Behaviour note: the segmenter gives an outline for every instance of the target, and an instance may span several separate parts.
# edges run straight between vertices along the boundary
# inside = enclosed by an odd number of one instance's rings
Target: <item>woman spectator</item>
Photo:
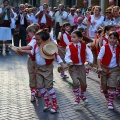
[[[117,31],[120,37],[120,16],[119,12],[120,10],[119,6],[114,6],[112,10],[113,15],[114,19],[114,22],[113,23],[116,30],[116,33]]]
[[[11,18],[15,17],[14,16],[12,8],[9,6],[9,0],[3,0],[3,8],[0,8],[0,40],[3,45],[3,52],[2,50],[3,54],[7,54],[5,53],[9,50],[7,50],[8,43],[11,43],[12,41],[12,37],[10,25],[11,21]],[[7,32],[7,36],[6,34]]]
[[[74,21],[75,26],[79,25],[78,24],[78,18],[81,17],[81,9],[78,9],[76,10],[77,16],[75,16]]]
[[[113,25],[113,21],[112,8],[110,7],[106,9],[105,14],[104,20],[103,23],[103,27],[107,26],[108,25]]]
[[[100,13],[101,11],[101,7],[99,6],[94,6],[94,12],[92,16],[91,14],[88,20],[89,21],[88,30],[88,34],[90,38],[95,38],[96,34],[95,33],[102,23],[104,19],[103,15],[102,17]]]

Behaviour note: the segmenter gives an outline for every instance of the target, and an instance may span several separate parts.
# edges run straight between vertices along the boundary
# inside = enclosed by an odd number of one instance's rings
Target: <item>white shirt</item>
[[[91,15],[91,22],[90,20],[91,23],[95,22],[95,24],[94,25],[90,25],[89,30],[89,37],[91,38],[95,38],[95,34],[96,36],[95,31],[97,31],[97,27],[101,25],[102,25],[104,18],[104,16],[101,16],[100,19],[95,19],[94,15]]]
[[[40,55],[40,50],[38,45],[35,50],[35,60],[38,66],[39,65],[46,65],[46,62],[44,58]],[[58,63],[62,63],[63,62],[59,55],[57,55],[57,61]],[[31,54],[34,54],[34,49],[32,49],[31,52]]]
[[[12,28],[16,28],[15,22],[16,20],[14,19],[18,16],[17,15],[16,13],[12,13],[14,14],[14,18],[11,18],[11,22],[10,27]]]
[[[66,11],[62,11],[62,13],[59,12],[61,11],[57,11],[55,14],[55,18],[54,16],[55,20],[55,22],[59,22],[60,26],[62,26],[64,22],[68,21],[67,20],[68,14]]]
[[[98,26],[102,25],[104,18],[104,16],[101,16],[100,19],[95,19],[95,16],[93,15],[91,15],[91,23],[95,22],[95,24],[94,25],[90,25],[93,31],[96,31]]]
[[[22,14],[20,14],[20,25],[24,25],[24,15]]]
[[[65,32],[67,32],[63,34],[63,39],[66,45],[67,45],[71,42],[70,41],[67,36],[66,33],[69,34],[66,30]]]
[[[77,29],[81,28],[86,29],[88,27],[86,26],[81,23],[80,25],[79,23]]]
[[[41,22],[39,23],[43,23],[46,24],[46,17],[44,13],[41,19]],[[49,10],[49,14],[52,18],[53,13],[50,11]]]
[[[8,20],[8,18],[7,14],[4,14],[6,15],[5,16],[4,20]],[[0,8],[0,13],[2,13],[2,8]],[[4,11],[6,12],[4,13],[7,13],[7,10]]]
[[[32,19],[31,17],[32,23],[38,23],[38,17],[37,19],[33,13],[32,15]]]
[[[105,45],[107,43],[106,40],[103,39],[102,44]],[[106,36],[104,37],[108,39],[108,35],[104,35]]]
[[[31,48],[34,49],[34,44],[35,46],[36,42],[35,36],[33,36],[29,44],[27,45],[29,46],[33,47]],[[30,57],[29,54],[28,57]]]
[[[116,45],[115,47],[115,51],[113,51],[113,46],[112,46],[109,44],[110,49],[112,54],[112,58],[108,67],[113,68],[117,66],[116,59]],[[97,59],[100,59],[100,61],[103,57],[105,53],[105,46],[102,46],[98,55]]]
[[[68,21],[72,27],[73,26],[76,25],[74,23],[74,19],[76,16],[76,14],[73,15],[73,17],[70,13],[68,16]]]
[[[89,49],[87,45],[86,46],[86,60],[90,62],[91,63],[93,63],[93,55],[91,49],[90,51],[90,47]],[[66,47],[66,52],[65,59],[66,63],[73,62],[71,59],[71,54],[69,46]],[[80,62],[77,64],[74,65],[82,65],[83,64],[81,60],[80,54],[81,48],[81,43],[80,42],[77,44],[74,43],[74,46],[78,45],[78,49],[79,47],[78,52],[78,57]]]
[[[30,46],[33,48],[35,47],[33,46],[37,43],[36,42],[35,36],[33,36],[29,44],[27,45]]]

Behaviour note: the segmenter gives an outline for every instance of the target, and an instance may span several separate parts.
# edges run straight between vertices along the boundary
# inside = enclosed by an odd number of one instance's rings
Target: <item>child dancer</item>
[[[108,26],[105,26],[103,35],[102,35],[100,39],[99,37],[99,44],[100,48],[104,45],[108,43],[108,36],[111,30],[112,32],[114,29],[115,28],[111,25],[107,25]]]
[[[32,56],[28,55],[28,60],[27,64],[29,76],[29,84],[31,91],[31,102],[35,101],[36,96],[37,96],[39,91],[36,89],[36,81],[34,77],[35,67],[35,62],[31,59],[33,59]],[[18,49],[26,50],[30,50],[33,49],[35,44],[36,44],[35,33],[39,30],[39,26],[36,25],[38,24],[32,24],[28,26],[26,30],[28,33],[29,38],[28,45],[27,46],[19,47]]]
[[[38,31],[35,36],[36,36],[36,43],[38,44],[35,44],[34,49],[30,51],[31,50],[19,50],[23,53],[31,54],[34,56],[36,64],[36,74],[37,88],[39,88],[42,95],[45,101],[45,105],[44,110],[46,110],[50,108],[52,106],[51,110],[51,114],[52,113],[58,112],[57,111],[59,107],[57,103],[55,89],[53,87],[53,65],[52,63],[54,59],[56,51],[57,52],[58,52],[57,47],[55,43],[49,40],[50,36],[49,33],[44,30],[40,30],[42,31]],[[63,62],[61,58],[56,54],[57,59],[58,63],[60,63],[62,67],[62,68],[66,68],[67,66],[63,64]],[[49,97],[49,96],[51,97],[52,101],[52,105],[51,103]],[[48,93],[49,95],[48,97]]]
[[[61,32],[60,41],[58,45],[58,52],[63,61],[66,62],[64,60],[65,54],[65,50],[67,45],[71,42],[71,38],[70,31],[71,30],[70,23],[66,22],[67,23],[64,23],[61,29]],[[64,72],[65,71],[61,72],[61,77],[63,78],[67,78],[67,74],[66,76]]]
[[[98,71],[100,71],[101,75],[101,86],[106,99],[107,99],[108,105],[108,109],[113,109],[113,103],[115,95],[115,91],[117,86],[117,80],[119,79],[120,73],[120,68],[118,66],[120,52],[120,48],[118,47],[117,42],[119,40],[119,36],[117,32],[112,31],[112,32],[109,33],[108,40],[108,44],[106,44],[103,46],[102,46],[98,55],[97,61],[98,63]]]
[[[91,51],[84,42],[80,42],[82,38],[82,35],[80,31],[76,30],[77,31],[73,31],[71,35],[71,40],[72,42],[67,46],[66,51],[65,60],[68,65],[72,65],[69,68],[69,73],[73,81],[73,91],[76,97],[74,104],[75,105],[79,103],[81,98],[84,102],[88,102],[88,99],[84,96],[84,92],[85,92],[87,87],[86,80],[86,72],[84,64],[86,60],[86,57],[89,63],[93,63],[93,56]]]

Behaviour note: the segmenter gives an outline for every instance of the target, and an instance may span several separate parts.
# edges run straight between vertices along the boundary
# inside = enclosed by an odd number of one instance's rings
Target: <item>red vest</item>
[[[110,62],[112,58],[112,53],[108,44],[103,45],[105,46],[105,53],[101,62],[103,65],[108,66],[109,66]],[[117,45],[116,50],[116,61],[118,64],[119,55],[120,53],[120,49]]]
[[[52,20],[46,15],[45,14],[46,19],[46,23],[47,27],[51,27],[52,25]],[[41,12],[39,16],[38,24],[41,23],[41,20],[43,16],[43,12]],[[48,12],[49,14],[49,11]]]
[[[64,41],[63,37],[63,33],[60,38],[60,41],[58,45],[66,48],[67,45],[66,44]],[[71,41],[71,35],[65,32],[65,34],[66,34],[69,41],[70,43]]]
[[[35,44],[34,49],[34,54],[32,55],[31,53],[30,56],[33,62],[34,60],[35,62],[35,54],[36,56],[35,51],[37,47],[37,44]],[[53,59],[45,59],[46,65],[48,65],[53,64],[51,63],[55,60]]]
[[[27,39],[28,45],[32,39],[33,38],[29,38],[29,36]]]
[[[69,47],[71,54],[71,60],[74,62],[72,63],[78,64],[80,62],[78,56],[78,49],[73,45],[75,44],[71,43],[70,42]],[[81,48],[80,52],[81,62],[84,63],[85,63],[86,59],[86,44],[81,42]]]

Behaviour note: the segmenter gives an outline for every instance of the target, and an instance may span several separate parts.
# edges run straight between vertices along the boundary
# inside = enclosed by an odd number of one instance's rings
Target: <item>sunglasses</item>
[[[111,14],[111,12],[106,12],[106,14]]]

